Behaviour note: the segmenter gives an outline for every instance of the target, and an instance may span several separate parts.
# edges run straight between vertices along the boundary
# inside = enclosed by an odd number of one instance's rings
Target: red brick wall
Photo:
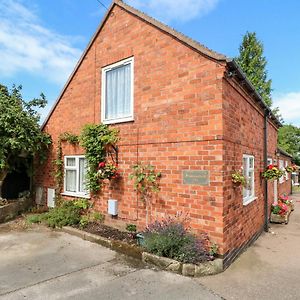
[[[198,233],[204,231],[210,235],[211,239],[219,244],[222,253],[223,233],[223,185],[222,180],[223,158],[222,133],[223,128],[222,115],[222,78],[225,67],[208,59],[163,32],[116,7],[90,49],[44,129],[52,135],[54,143],[53,150],[46,167],[40,170],[36,184],[48,187],[54,187],[54,179],[52,173],[52,161],[55,157],[55,150],[59,134],[68,131],[78,134],[85,123],[100,123],[101,68],[107,65],[131,56],[135,58],[134,81],[134,108],[135,120],[132,122],[115,125],[120,131],[119,160],[122,178],[119,182],[106,187],[102,193],[95,199],[95,208],[105,213],[107,209],[107,200],[112,197],[119,200],[119,221],[137,223],[141,230],[145,225],[145,207],[138,199],[132,183],[128,178],[131,166],[139,162],[153,165],[162,173],[161,188],[151,208],[151,220],[180,212],[187,213],[190,218],[190,226]],[[182,170],[209,170],[210,186],[183,185]],[[82,154],[83,151],[64,144],[63,155]]]
[[[250,99],[248,94],[232,79],[224,79],[223,92],[224,90],[224,149],[225,153],[224,162],[224,253],[229,252],[240,248],[256,234],[262,229],[264,222],[264,200],[263,181],[261,178],[261,173],[264,168],[264,120],[263,111]],[[255,158],[255,195],[257,199],[247,205],[243,205],[243,201],[242,188],[233,188],[231,181],[231,175],[233,171],[241,168],[243,160],[243,154],[253,155]],[[274,157],[277,145],[277,131],[270,121],[268,124],[268,157]],[[269,207],[273,198],[273,192],[269,183],[270,188],[269,199]]]

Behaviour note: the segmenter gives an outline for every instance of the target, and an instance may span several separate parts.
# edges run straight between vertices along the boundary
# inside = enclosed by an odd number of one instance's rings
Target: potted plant
[[[282,195],[279,197],[279,201],[280,201],[285,204],[289,207],[290,211],[294,211],[295,206],[293,201],[289,199],[290,198],[286,195]]]
[[[238,171],[235,170],[233,174],[232,172],[231,178],[232,176],[232,181],[234,185],[234,187],[244,186],[245,188],[246,184],[246,179],[244,175],[243,174],[242,170]]]
[[[271,163],[262,174],[262,177],[266,179],[267,180],[276,180],[280,178],[280,177],[284,175],[284,171],[280,170],[277,165],[272,165]]]
[[[288,224],[289,213],[290,213],[288,206],[281,201],[279,200],[277,204],[272,204],[271,211],[270,222],[275,223],[283,223]]]
[[[120,177],[120,173],[118,172],[118,168],[116,164],[106,163],[108,162],[102,161],[104,162],[100,162],[98,166],[97,177],[100,180],[109,179],[107,180],[116,179]]]

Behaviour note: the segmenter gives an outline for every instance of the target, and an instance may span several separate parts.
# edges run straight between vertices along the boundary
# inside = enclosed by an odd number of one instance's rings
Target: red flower
[[[268,168],[269,170],[273,169],[274,166],[273,165],[269,165]]]
[[[100,162],[98,166],[100,168],[104,168],[106,165],[106,163],[104,162]]]

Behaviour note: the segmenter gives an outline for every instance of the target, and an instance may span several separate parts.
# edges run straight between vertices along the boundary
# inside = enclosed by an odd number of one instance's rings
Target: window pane
[[[247,159],[245,156],[243,159],[243,174],[246,178],[247,174]]]
[[[252,171],[250,172],[249,173],[249,188],[248,186],[249,190],[249,195],[252,196],[254,195],[254,172]]]
[[[248,196],[248,191],[244,186],[243,191],[243,198],[249,197]]]
[[[127,117],[131,115],[131,64],[126,64],[128,65],[121,66],[106,72],[106,89],[105,118],[108,119]]]
[[[86,192],[86,186],[85,182],[86,178],[86,163],[84,158],[80,158],[79,161],[79,192]]]
[[[76,171],[74,170],[66,170],[66,175],[65,173],[66,179],[65,177],[66,183],[66,191],[69,192],[76,192]]]
[[[67,158],[66,161],[66,165],[69,166],[75,166],[76,164],[75,158]]]
[[[249,168],[253,169],[254,165],[254,158],[250,157],[249,160]]]

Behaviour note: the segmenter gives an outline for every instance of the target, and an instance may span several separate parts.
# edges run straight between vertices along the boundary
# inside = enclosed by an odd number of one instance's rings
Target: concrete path
[[[224,273],[209,277],[198,279],[196,280],[213,290],[226,299],[253,300],[265,300],[270,299],[274,300],[293,299],[300,299],[300,194],[297,194],[292,197],[296,203],[296,210],[291,214],[289,225],[271,224],[271,232],[264,234],[244,253]]]
[[[64,233],[52,231],[42,227],[34,227],[27,229],[13,228],[9,225],[1,225],[0,230],[0,299],[10,300],[27,299],[33,300],[38,299],[81,299],[132,299],[208,299],[215,300],[220,298],[195,280],[174,274],[148,269],[135,260],[130,260],[108,249]]]

